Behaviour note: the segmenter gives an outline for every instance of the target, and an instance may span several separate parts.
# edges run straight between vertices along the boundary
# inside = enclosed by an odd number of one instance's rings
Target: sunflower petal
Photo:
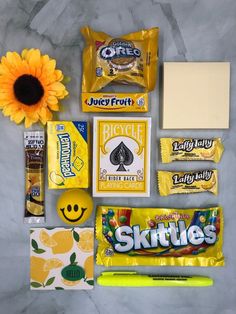
[[[53,116],[50,110],[44,107],[40,109],[39,115],[40,121],[45,125],[48,120],[52,120],[52,116]]]
[[[13,109],[11,105],[5,105],[2,110],[4,116],[9,116],[13,114],[15,110]]]
[[[53,96],[48,96],[47,101],[48,104],[52,104],[53,105],[58,103],[58,101],[57,97]]]
[[[52,90],[57,92],[61,92],[65,90],[65,86],[60,82],[55,82],[51,84],[49,88],[49,90]]]
[[[53,111],[59,111],[59,103],[53,104],[49,104],[48,102],[48,107]]]
[[[21,123],[25,116],[24,112],[21,110],[18,111],[11,115],[11,121],[13,121],[17,124]]]
[[[45,74],[49,76],[50,74],[50,76],[53,75],[53,74],[55,70],[56,65],[56,61],[54,59],[50,59],[48,62],[43,65],[43,72],[45,72]]]
[[[64,77],[64,76],[61,70],[56,69],[54,72],[56,80],[58,81],[62,81]]]
[[[45,64],[49,62],[50,60],[49,56],[47,55],[42,55],[41,58],[42,64]]]
[[[26,48],[22,50],[21,55],[23,59],[25,59],[28,52],[28,49]]]
[[[15,67],[17,67],[20,62],[21,62],[21,58],[19,54],[16,52],[7,52],[6,55],[6,57],[9,63]]]
[[[30,55],[28,59],[28,64],[29,62],[30,67],[34,68],[35,70],[40,69],[41,69],[42,64],[41,61],[41,54],[39,49],[35,49]]]
[[[38,122],[31,119],[28,117],[26,117],[25,120],[25,128],[27,128],[31,127],[32,124],[36,122]]]

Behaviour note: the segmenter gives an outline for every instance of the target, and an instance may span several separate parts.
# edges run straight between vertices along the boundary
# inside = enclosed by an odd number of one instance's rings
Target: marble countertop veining
[[[236,45],[235,37],[236,31],[236,0],[121,0],[0,0],[0,56],[11,50],[19,51],[26,47],[37,47],[57,59],[58,66],[73,79],[69,84],[70,98],[63,102],[64,111],[57,116],[61,119],[92,119],[93,114],[82,113],[80,108],[81,62],[81,54],[84,44],[79,28],[86,24],[115,36],[145,28],[160,26],[160,68],[163,61],[231,61],[231,105],[229,130],[173,131],[159,130],[159,81],[156,90],[150,94],[150,112],[146,115],[152,117],[151,195],[150,199],[96,199],[94,204],[116,204],[140,206],[191,207],[199,207],[220,204],[224,207],[225,223],[224,242],[225,268],[137,267],[138,271],[146,273],[190,274],[209,275],[215,279],[215,285],[210,288],[103,288],[96,285],[93,291],[42,292],[29,290],[29,226],[23,223],[24,189],[24,177],[23,126],[16,126],[0,113],[0,186],[0,314],[45,314],[79,314],[101,313],[128,314],[158,313],[173,314],[236,314],[236,227],[236,199],[235,195],[236,171]],[[183,195],[164,198],[157,194],[155,169],[197,169],[202,167],[202,163],[163,165],[160,162],[157,143],[160,136],[222,136],[225,149],[222,161],[216,165],[205,162],[203,167],[216,167],[220,173],[220,192],[218,197],[208,194]],[[62,226],[55,210],[55,203],[60,191],[46,190],[47,225]],[[105,268],[96,266],[95,271],[96,276]],[[94,216],[85,225],[94,226]]]

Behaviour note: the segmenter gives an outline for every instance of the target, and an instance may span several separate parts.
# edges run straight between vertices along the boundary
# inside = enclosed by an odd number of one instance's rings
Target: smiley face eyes
[[[76,213],[77,212],[79,208],[77,204],[75,204],[73,209]],[[69,204],[67,207],[68,212],[71,212],[72,208],[71,204],[70,206]]]

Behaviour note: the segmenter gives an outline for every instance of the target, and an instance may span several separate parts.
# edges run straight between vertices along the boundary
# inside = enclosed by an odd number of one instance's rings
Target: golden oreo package
[[[224,266],[224,258],[222,250],[223,242],[223,212],[221,207],[216,207],[200,209],[178,209],[156,208],[138,208],[106,206],[99,206],[97,211],[96,224],[96,237],[98,241],[98,248],[96,261],[98,265],[111,266],[135,266],[139,265],[162,266]]]
[[[162,163],[169,163],[175,161],[187,161],[204,160],[213,161],[217,163],[219,162],[223,153],[224,149],[222,142],[220,138],[208,139],[184,138],[161,138],[160,143]]]
[[[195,171],[179,172],[171,171],[173,172],[165,171],[158,171],[157,176],[159,192],[161,196],[167,196],[171,194],[190,193],[206,192],[207,191],[212,193],[216,195],[218,194],[218,174],[217,170],[203,170],[199,171]]]
[[[55,189],[78,188],[88,188],[89,184],[89,149],[88,140],[89,136],[88,127],[88,123],[84,121],[50,121],[47,123],[48,143],[48,189]]]
[[[157,27],[137,32],[114,38],[107,34],[102,32],[96,32],[87,26],[80,30],[86,41],[86,46],[83,52],[83,67],[82,90],[82,107],[83,111],[108,111],[112,110],[121,111],[140,111],[140,106],[142,111],[147,111],[148,106],[146,93],[137,93],[134,97],[130,94],[113,93],[101,92],[109,83],[122,84],[130,84],[139,86],[146,92],[153,90],[155,88],[157,72],[157,66],[158,40],[159,30]],[[95,94],[99,91],[99,95]]]

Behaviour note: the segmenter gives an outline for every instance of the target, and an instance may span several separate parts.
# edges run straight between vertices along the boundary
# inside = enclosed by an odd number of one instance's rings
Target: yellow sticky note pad
[[[230,91],[230,62],[164,62],[163,68],[164,76],[163,84],[164,88],[163,93],[163,129],[225,129],[229,128]]]
[[[79,188],[87,188],[89,185],[89,158],[88,135],[89,135],[88,128],[88,123],[83,121],[51,121],[47,123],[48,143],[48,185],[49,189]]]

